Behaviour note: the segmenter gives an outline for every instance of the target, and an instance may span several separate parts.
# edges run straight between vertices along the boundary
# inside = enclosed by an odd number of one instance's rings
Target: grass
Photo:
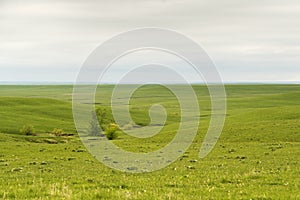
[[[78,137],[73,123],[71,98],[72,86],[0,86],[0,198],[7,199],[300,199],[300,145],[300,85],[226,85],[228,105],[226,122],[222,135],[212,152],[203,159],[198,159],[198,152],[208,127],[210,115],[210,106],[208,90],[203,86],[195,85],[200,104],[201,118],[198,134],[188,151],[178,160],[162,170],[141,174],[127,174],[109,168],[98,162],[92,155],[88,153]],[[160,86],[151,85],[140,88],[133,96],[130,103],[132,116],[136,123],[146,125],[149,121],[148,110],[151,105],[158,103],[164,105],[168,113],[167,124],[160,134],[148,139],[134,138],[122,133],[114,143],[126,150],[138,152],[146,152],[160,148],[169,142],[177,130],[180,113],[178,102],[170,92]],[[105,108],[109,110],[109,104],[112,85],[107,85],[99,87],[96,99],[96,106]],[[34,126],[37,136],[25,136],[18,132],[26,123]],[[56,136],[49,133],[55,128],[63,129],[67,133],[75,134],[67,136]]]

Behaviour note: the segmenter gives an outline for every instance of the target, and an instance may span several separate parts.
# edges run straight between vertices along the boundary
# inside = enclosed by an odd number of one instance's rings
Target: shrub
[[[64,131],[63,130],[58,128],[54,128],[54,130],[50,133],[56,136],[63,136],[64,135]]]
[[[26,135],[36,135],[35,132],[35,130],[33,126],[31,125],[25,125],[21,128],[23,129],[20,129],[20,133]]]
[[[106,137],[110,140],[113,140],[117,138],[118,136],[118,132],[119,128],[117,124],[113,123],[110,123],[108,127],[105,131],[105,133]]]

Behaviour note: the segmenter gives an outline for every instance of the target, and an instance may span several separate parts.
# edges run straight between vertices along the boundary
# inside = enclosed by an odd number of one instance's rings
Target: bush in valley
[[[33,126],[31,125],[25,125],[21,128],[23,129],[20,129],[20,133],[26,135],[36,135],[35,132],[35,130]]]
[[[117,138],[118,136],[118,131],[120,130],[119,126],[115,123],[112,117],[111,112],[108,111],[104,108],[97,108],[95,112],[92,112],[92,119],[89,125],[88,132],[89,135],[92,136],[103,136],[105,135],[109,140],[113,140]],[[104,135],[100,132],[104,131]]]
[[[108,139],[111,140],[117,139],[118,135],[118,131],[120,130],[118,125],[114,123],[110,123],[106,130],[105,129],[105,134]]]

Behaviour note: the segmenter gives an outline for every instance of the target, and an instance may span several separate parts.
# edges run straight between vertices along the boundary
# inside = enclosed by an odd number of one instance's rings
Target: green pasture
[[[0,93],[0,199],[150,199],[266,199],[300,199],[300,85],[226,85],[227,101],[227,113],[225,125],[222,134],[215,147],[209,155],[203,159],[198,158],[199,151],[210,121],[210,98],[207,88],[202,85],[194,85],[200,108],[200,124],[197,135],[189,149],[178,160],[161,170],[149,173],[136,174],[124,173],[107,167],[94,158],[86,149],[77,134],[72,115],[72,95],[73,87],[69,85],[35,85],[27,86],[1,85]],[[176,133],[180,120],[180,106],[175,96],[167,89],[158,85],[146,85],[136,91],[130,101],[130,113],[135,122],[143,126],[150,122],[148,111],[153,104],[160,104],[164,106],[167,112],[167,120],[165,126],[159,134],[147,139],[135,138],[122,133],[113,142],[125,150],[143,153],[159,149],[171,141]],[[113,85],[103,85],[98,88],[96,96],[96,108],[106,109],[110,119],[110,101]],[[25,124],[34,126],[36,135],[21,135],[20,130]],[[54,128],[62,129],[70,136],[56,136],[51,133]]]

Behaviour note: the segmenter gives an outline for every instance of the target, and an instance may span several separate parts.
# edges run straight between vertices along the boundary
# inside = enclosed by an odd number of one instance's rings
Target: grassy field
[[[300,85],[226,85],[228,109],[225,127],[217,144],[211,153],[203,159],[198,158],[199,149],[207,130],[210,119],[210,98],[206,87],[198,85],[193,86],[198,96],[201,113],[201,120],[197,136],[188,151],[179,159],[164,169],[150,173],[134,174],[123,173],[109,168],[103,165],[87,152],[77,135],[72,116],[72,86],[68,85],[61,86],[53,85],[51,86],[0,86],[0,199],[111,199],[244,199],[300,199]],[[131,100],[131,114],[136,123],[145,124],[149,123],[148,110],[153,103],[160,103],[165,106],[168,112],[168,118],[165,128],[158,135],[148,139],[139,139],[122,134],[113,142],[124,149],[136,152],[146,152],[158,149],[168,143],[174,135],[178,126],[180,111],[176,98],[165,88],[155,85],[149,85],[141,88],[135,92]],[[96,97],[96,106],[109,109],[110,96],[113,86],[108,85],[99,87]],[[33,125],[36,130],[37,136],[27,136],[19,133],[23,125]],[[55,136],[49,133],[55,128],[60,128],[75,136]]]

